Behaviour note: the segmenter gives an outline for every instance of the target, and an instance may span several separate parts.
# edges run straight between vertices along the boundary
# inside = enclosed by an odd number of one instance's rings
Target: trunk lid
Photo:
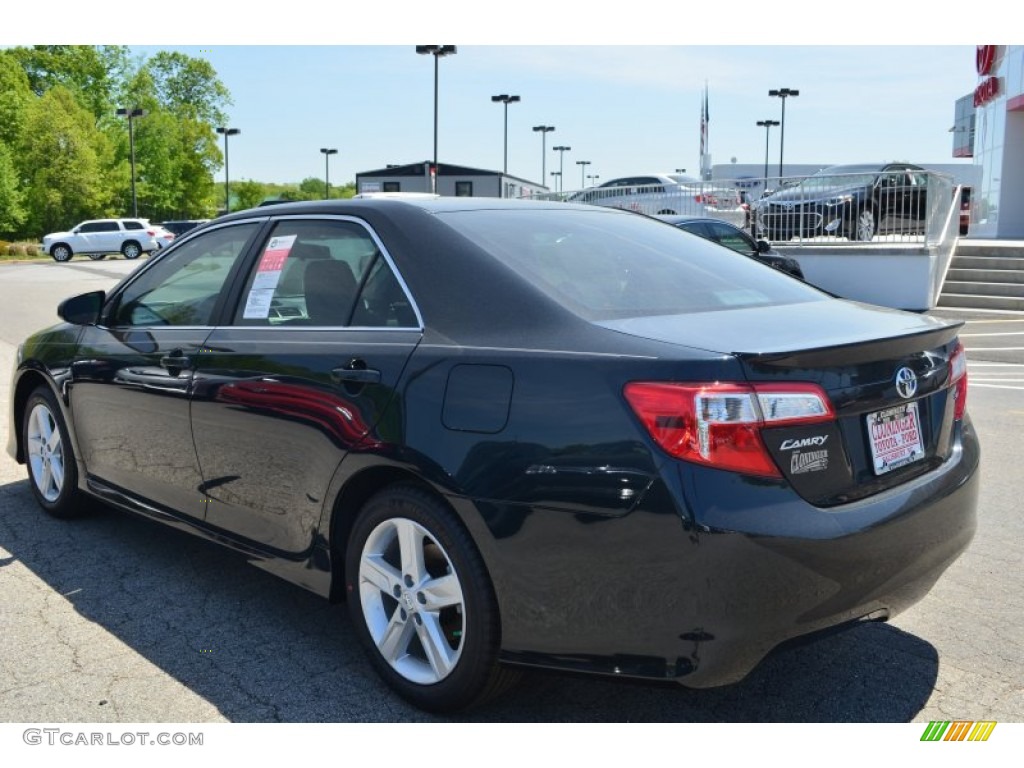
[[[961,323],[950,323],[919,315],[838,300],[805,303],[661,317],[633,318],[600,323],[611,330],[723,353],[738,359],[749,382],[780,384],[803,382],[818,384],[828,396],[836,413],[835,421],[799,426],[764,428],[760,435],[783,476],[807,500],[822,507],[852,501],[900,484],[941,464],[951,454],[954,418],[950,363]]]

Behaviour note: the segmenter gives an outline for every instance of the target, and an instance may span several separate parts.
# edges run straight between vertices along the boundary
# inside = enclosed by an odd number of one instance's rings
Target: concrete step
[[[1019,297],[1024,298],[1024,284],[1008,282],[980,282],[951,280],[947,279],[943,286],[943,293]]]
[[[955,268],[949,270],[946,277],[947,283],[951,281],[1002,283],[1015,283],[1024,284],[1024,270],[990,269],[979,269]]]
[[[951,263],[951,268],[964,269],[980,269],[1024,271],[1024,257],[1018,258],[1014,257],[977,255],[972,253],[967,253],[958,248]]]
[[[1020,241],[973,241],[968,237],[959,239],[956,246],[956,252],[960,254],[974,256],[1024,259],[1024,248]]]
[[[1016,311],[1024,311],[1024,297],[994,296],[984,295],[945,293],[939,296],[938,307],[971,308]]]

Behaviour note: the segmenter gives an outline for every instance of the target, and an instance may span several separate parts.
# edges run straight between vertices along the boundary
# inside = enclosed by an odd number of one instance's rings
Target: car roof
[[[918,170],[922,171],[926,169],[919,166],[903,162],[897,163],[877,163],[838,165],[828,167],[818,171],[816,175],[827,175],[847,173],[852,173],[881,172],[889,170]]]
[[[378,196],[347,199],[291,202],[236,212],[219,217],[216,221],[220,222],[257,217],[275,217],[293,215],[355,215],[375,211],[381,213],[403,208],[407,210],[418,209],[428,213],[477,210],[528,209],[538,209],[543,208],[564,210],[569,206],[582,210],[620,215],[636,215],[632,213],[605,207],[552,201],[438,196],[427,195],[422,197],[400,196],[378,197]]]
[[[731,223],[715,217],[680,214],[676,215],[664,215],[656,216],[655,218],[674,225],[685,223],[709,223],[724,224],[735,229],[741,229]]]

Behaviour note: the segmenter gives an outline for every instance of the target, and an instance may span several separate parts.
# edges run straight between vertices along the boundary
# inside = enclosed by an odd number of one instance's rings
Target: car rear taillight
[[[968,383],[966,352],[961,342],[958,342],[949,362],[951,387],[953,391],[954,403],[954,416],[955,420],[961,420],[965,414]]]
[[[147,234],[149,237],[153,237],[157,234],[155,230],[147,230]]]
[[[764,384],[631,382],[624,387],[624,395],[635,413],[661,448],[676,458],[718,468],[749,474],[773,477],[782,476],[760,437],[764,427],[791,426],[832,420],[835,416],[830,401],[819,386],[812,384]]]

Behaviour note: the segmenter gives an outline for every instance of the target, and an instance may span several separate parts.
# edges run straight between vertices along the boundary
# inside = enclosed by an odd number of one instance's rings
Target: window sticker
[[[265,319],[269,317],[272,298],[283,271],[287,259],[295,243],[296,234],[271,238],[261,258],[251,287],[247,299],[243,315],[243,319]]]

